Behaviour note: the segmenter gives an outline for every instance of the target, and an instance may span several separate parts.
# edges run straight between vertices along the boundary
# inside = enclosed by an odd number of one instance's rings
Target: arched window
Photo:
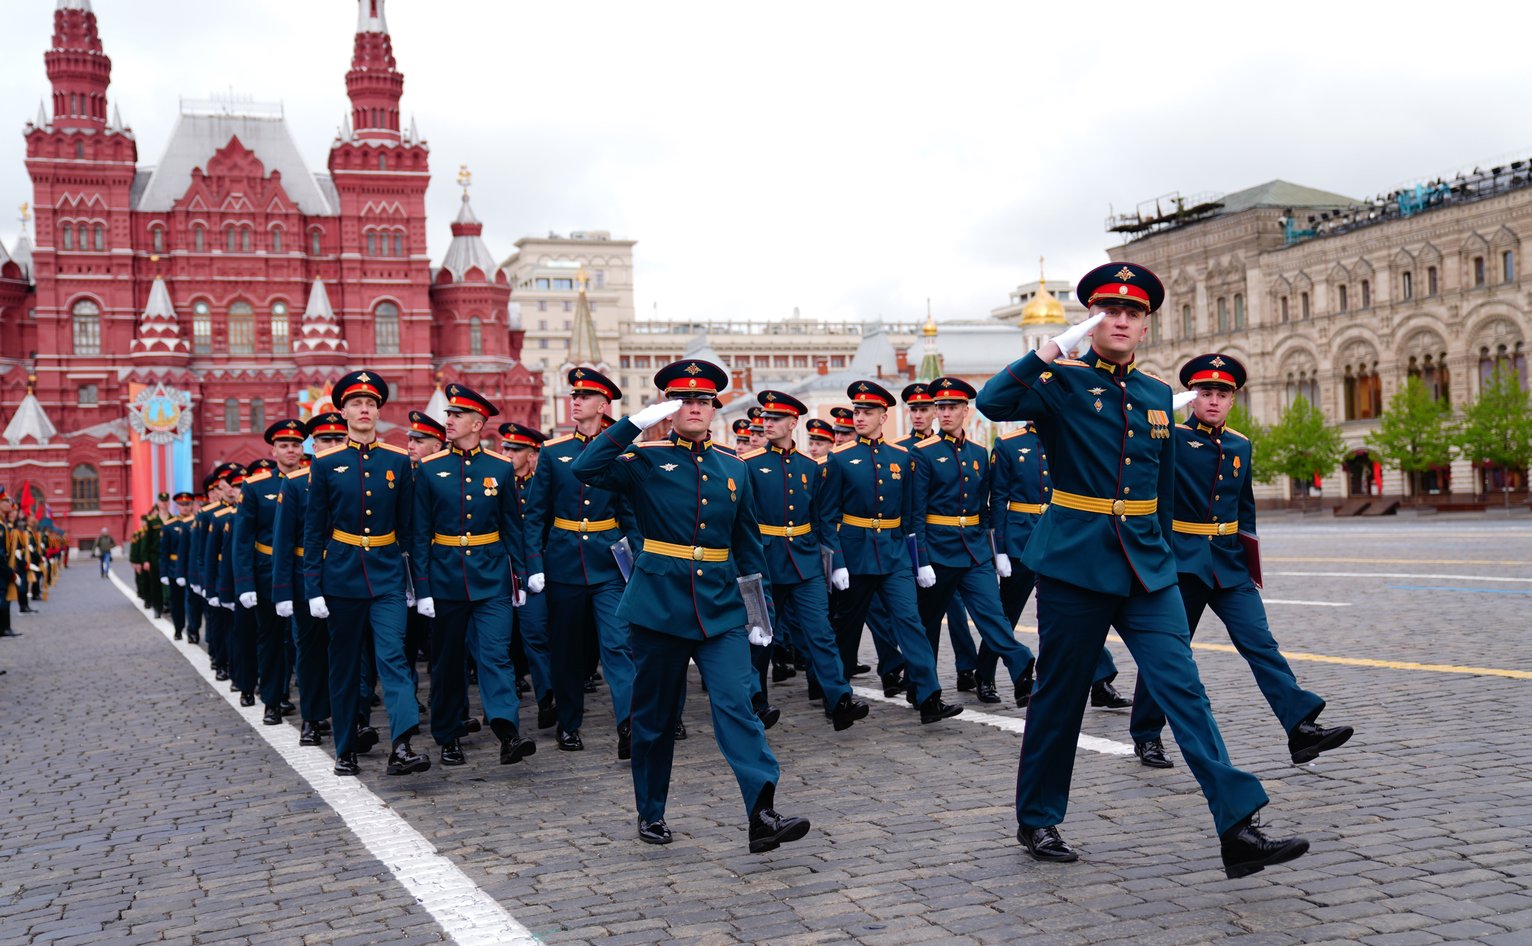
[[[74,467],[71,473],[71,495],[73,511],[96,511],[100,509],[99,496],[99,476],[95,468],[88,464],[81,464]]]
[[[379,302],[374,310],[375,320],[375,349],[378,354],[399,354],[400,336],[399,309],[393,302]]]
[[[313,229],[310,233],[310,255],[317,256],[321,254],[322,244],[322,232],[318,229]]]
[[[151,238],[152,252],[157,253],[164,253],[165,249],[164,232],[163,227],[157,226],[151,228]]]
[[[1280,321],[1285,323],[1290,321],[1290,315],[1289,298],[1283,295],[1280,299]]]
[[[272,304],[271,315],[271,328],[272,350],[274,354],[285,355],[291,353],[290,336],[290,325],[288,313],[288,305],[284,302],[279,301]]]
[[[212,349],[212,327],[210,307],[206,301],[197,301],[193,307],[193,330],[194,354],[210,354]]]
[[[1189,305],[1183,305],[1181,314],[1182,318],[1182,337],[1192,337],[1195,333],[1195,328],[1192,307]]]
[[[83,141],[75,141],[75,156],[77,159],[81,159],[85,158]]]
[[[249,253],[252,248],[252,241],[251,228],[243,226],[240,230],[240,248],[241,252]]]
[[[99,355],[101,351],[100,309],[95,302],[82,299],[74,304],[71,311],[72,318],[73,355]]]
[[[397,257],[404,257],[403,244],[403,234],[396,234],[392,236],[393,246],[393,255]]]
[[[1217,323],[1217,328],[1219,332],[1227,332],[1229,329],[1228,308],[1227,299],[1224,297],[1218,297],[1216,301]]]
[[[237,398],[230,397],[224,401],[224,433],[240,433],[240,418],[239,403]]]
[[[1522,388],[1525,389],[1527,380],[1526,359],[1522,342],[1516,342],[1513,348],[1503,344],[1497,345],[1493,352],[1487,347],[1481,347],[1479,359],[1479,373],[1481,390],[1497,370],[1515,371]]]
[[[205,251],[206,238],[205,237],[205,227],[198,225],[193,228],[193,239],[194,251],[200,253]]]
[[[1346,366],[1344,382],[1345,395],[1344,400],[1345,420],[1369,419],[1379,416],[1382,410],[1381,380],[1377,372],[1377,364],[1370,365],[1364,363],[1356,366]]]
[[[1307,291],[1300,293],[1300,311],[1302,320],[1307,320],[1311,318],[1311,306],[1310,295]]]
[[[378,170],[387,172],[388,168],[387,154],[378,154]]]
[[[476,316],[469,319],[469,346],[471,355],[483,355],[483,333],[481,320]]]
[[[1371,285],[1370,280],[1365,279],[1361,281],[1361,307],[1365,309],[1370,307],[1372,303],[1371,292]]]
[[[1244,329],[1246,325],[1245,300],[1242,294],[1236,294],[1234,297],[1234,329],[1239,330]]]
[[[104,226],[99,224],[94,227],[94,250],[100,252],[106,250],[106,231]]]
[[[281,228],[273,228],[271,232],[271,244],[270,251],[274,254],[279,254],[283,252],[283,232]]]
[[[250,403],[250,429],[254,432],[264,432],[266,426],[264,406],[264,402],[262,398],[253,398]]]
[[[231,354],[254,354],[254,328],[253,309],[248,302],[234,302],[230,307],[228,319],[228,349]]]
[[[62,250],[74,250],[74,230],[72,224],[66,223],[62,225]]]
[[[370,257],[377,255],[376,246],[377,235],[373,232],[368,232],[366,236],[366,255]]]
[[[1348,311],[1348,287],[1344,285],[1337,286],[1337,293],[1338,307],[1339,311],[1344,312]]]
[[[230,226],[225,228],[226,238],[225,252],[232,253],[237,252],[238,240],[237,232],[234,227]]]

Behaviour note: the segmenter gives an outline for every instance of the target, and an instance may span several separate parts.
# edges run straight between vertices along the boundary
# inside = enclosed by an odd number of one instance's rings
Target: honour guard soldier
[[[907,450],[883,440],[881,432],[894,396],[871,379],[851,383],[847,393],[853,401],[857,440],[836,446],[820,469],[824,479],[819,496],[819,539],[833,550],[831,585],[840,592],[834,604],[833,621],[844,665],[854,666],[868,607],[875,596],[881,599],[905,663],[909,689],[908,698],[919,707],[922,723],[932,723],[961,713],[961,707],[943,703],[930,645],[919,622],[909,550],[905,540],[913,500],[911,458]]]
[[[761,409],[758,405],[747,410],[747,415],[750,422],[749,431],[749,449],[760,449],[765,446],[766,440]]]
[[[994,551],[988,536],[991,481],[987,450],[967,439],[966,426],[970,401],[978,392],[962,379],[943,377],[930,384],[941,433],[921,441],[913,451],[914,469],[911,510],[919,560],[918,601],[921,619],[934,654],[939,643],[942,619],[955,592],[960,592],[987,647],[1004,659],[1012,675],[1016,705],[1025,707],[1030,697],[1035,662],[1031,650],[1015,639],[1013,627],[1005,622],[995,574]]]
[[[1180,369],[1181,384],[1195,393],[1189,419],[1176,427],[1176,486],[1172,541],[1189,632],[1194,634],[1207,607],[1225,624],[1231,641],[1250,666],[1260,690],[1288,735],[1290,756],[1299,765],[1345,743],[1354,733],[1350,726],[1326,728],[1314,722],[1325,707],[1325,700],[1301,687],[1270,631],[1260,593],[1254,581],[1241,537],[1256,535],[1256,516],[1252,485],[1251,442],[1242,434],[1224,424],[1247,374],[1244,366],[1232,356],[1215,353],[1192,358]],[[1130,726],[1136,753],[1144,765],[1159,768],[1171,767],[1160,742],[1165,716],[1140,674]]]
[[[714,414],[713,399],[729,383],[727,373],[709,362],[683,361],[662,368],[653,379],[666,398],[599,434],[574,464],[574,475],[584,482],[630,496],[644,541],[618,615],[630,625],[636,664],[632,764],[640,839],[648,843],[665,844],[673,840],[664,820],[676,729],[685,690],[688,659],[696,663],[710,697],[716,741],[737,779],[749,817],[749,850],[756,854],[802,838],[811,827],[806,819],[779,816],[773,805],[780,770],[751,704],[752,684],[747,610],[739,582],[741,576],[760,580],[766,568],[751,499],[752,483],[744,463],[729,450],[715,448],[708,434]],[[638,433],[669,417],[674,420],[669,438],[629,447]],[[769,643],[764,628],[752,627],[753,643]]]
[[[241,495],[241,487],[247,471],[241,464],[227,462],[219,469],[218,484],[222,506],[213,512],[211,533],[204,554],[209,602],[218,621],[221,656],[231,683],[230,690],[241,692],[240,705],[253,707],[256,676],[253,656],[247,661],[235,606],[233,555],[233,525]]]
[[[161,582],[160,556],[161,534],[165,519],[168,515],[169,493],[162,492],[157,495],[157,501],[145,518],[145,533],[143,539],[142,557],[146,596],[146,603],[152,610],[156,618],[162,617],[166,599]],[[37,532],[40,560],[46,560],[41,553],[45,546],[42,531]]]
[[[835,446],[856,441],[856,433],[853,421],[853,413],[851,408],[840,406],[835,406],[830,409],[832,420],[832,431]]]
[[[557,748],[564,751],[582,751],[585,670],[579,646],[594,625],[600,652],[600,662],[610,691],[618,732],[617,758],[629,759],[633,661],[626,623],[617,615],[625,584],[610,547],[634,530],[628,502],[614,493],[576,479],[573,466],[597,434],[607,427],[603,416],[610,403],[621,398],[621,390],[605,376],[589,368],[577,367],[568,371],[571,416],[577,425],[573,434],[545,441],[539,464],[545,468],[533,478],[524,509],[525,552],[529,574],[527,589],[530,594],[546,593],[551,657],[558,721]]]
[[[815,496],[821,484],[818,462],[795,449],[793,437],[798,418],[806,412],[804,403],[782,392],[768,391],[758,394],[768,446],[764,449],[742,454],[762,542],[775,615],[792,630],[796,647],[808,658],[814,681],[823,689],[826,714],[838,732],[868,715],[868,704],[854,699],[842,666],[834,633],[829,623],[829,605],[823,575],[819,541],[813,526],[819,508]]]
[[[1252,820],[1268,799],[1258,779],[1231,764],[1194,661],[1169,540],[1175,481],[1175,452],[1170,385],[1137,369],[1133,355],[1165,293],[1159,280],[1143,266],[1113,262],[1085,274],[1076,294],[1090,309],[1090,317],[1006,368],[987,383],[977,403],[990,420],[1034,419],[1051,460],[1052,500],[1026,547],[1022,564],[1039,575],[1039,673],[1020,756],[1017,784],[1018,840],[1040,861],[1074,861],[1078,856],[1057,831],[1066,811],[1078,736],[1091,677],[1109,626],[1115,626],[1133,654],[1150,693],[1166,712],[1181,748],[1208,801],[1220,839],[1226,874],[1237,878],[1302,855],[1309,846],[1303,838],[1269,839]],[[1090,332],[1093,342],[1080,361],[1062,356]]]
[[[805,423],[807,438],[805,452],[813,459],[817,461],[828,455],[830,447],[834,444],[834,436],[833,429],[829,423],[818,418],[810,418]]]
[[[182,639],[187,620],[185,567],[189,538],[189,525],[192,521],[191,510],[193,495],[190,491],[179,491],[173,495],[177,513],[165,523],[161,531],[160,580],[169,604],[176,641]]]
[[[209,529],[210,512],[219,505],[209,498],[214,489],[215,477],[211,472],[201,480],[201,491],[194,499],[191,521],[188,525],[186,541],[187,554],[184,568],[187,584],[187,641],[194,644],[200,643],[206,607],[205,591],[202,586],[202,555]],[[208,644],[211,655],[212,642],[210,633]]]
[[[304,521],[304,584],[312,616],[330,619],[330,700],[335,722],[336,775],[359,775],[356,753],[360,750],[357,721],[366,646],[371,642],[391,731],[392,749],[387,766],[390,776],[427,771],[430,757],[413,752],[409,740],[419,732],[419,711],[404,654],[406,574],[399,533],[407,524],[412,502],[412,472],[407,450],[377,440],[376,423],[390,388],[376,372],[364,370],[344,375],[334,386],[332,399],[348,424],[347,442],[317,455],[310,467],[309,499]]]
[[[526,595],[524,602],[515,612],[517,635],[527,662],[538,707],[537,725],[539,729],[551,728],[557,721],[553,673],[549,648],[547,599],[546,594]],[[517,502],[516,531],[524,536],[524,524],[527,496],[537,467],[539,451],[547,438],[541,432],[517,423],[504,423],[499,428],[502,450],[512,460]]]
[[[423,411],[413,410],[408,413],[407,448],[414,468],[418,471],[419,463],[425,458],[441,451],[446,445],[446,431],[442,424]],[[422,659],[430,661],[430,620],[416,610],[415,592],[411,585],[407,598],[408,606],[405,643],[405,656],[418,697],[418,681],[417,662]],[[410,546],[406,543],[404,554],[414,573]],[[470,731],[477,732],[477,728],[470,727]]]
[[[273,597],[274,527],[284,479],[301,469],[307,430],[303,422],[289,417],[267,426],[263,437],[272,448],[274,466],[246,476],[238,514],[235,520],[235,582],[241,608],[253,612],[259,686],[264,709],[263,724],[278,725],[291,706],[284,697],[289,677],[287,649],[291,636],[289,622],[277,616]]]
[[[307,465],[283,478],[273,530],[272,592],[277,616],[291,619],[296,649],[295,665],[300,699],[300,745],[319,746],[330,725],[331,710],[329,688],[329,636],[327,620],[312,616],[302,586],[306,550],[303,545],[311,467]],[[305,425],[305,431],[319,453],[344,445],[347,433],[346,420],[336,411],[315,414]],[[376,743],[376,732],[368,728],[358,751],[367,751]]]
[[[482,448],[480,433],[498,408],[464,384],[451,382],[445,391],[447,398],[445,433],[452,446],[423,459],[417,471],[411,545],[418,613],[431,620],[431,728],[445,766],[466,764],[460,741],[469,715],[465,660],[470,646],[479,670],[480,695],[490,727],[500,741],[500,764],[513,764],[536,752],[535,741],[519,736],[519,699],[510,648],[514,604],[526,593],[515,586],[523,573],[513,466],[510,458]]]
[[[752,422],[749,417],[736,419],[731,426],[733,437],[734,447],[739,454],[751,450],[751,436]]]

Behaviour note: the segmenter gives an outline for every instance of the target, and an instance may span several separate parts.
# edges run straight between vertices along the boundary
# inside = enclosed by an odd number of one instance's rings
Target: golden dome
[[[1039,292],[1022,308],[1021,326],[1053,324],[1067,324],[1064,305],[1055,298],[1047,288],[1040,258]]]
[[[926,321],[923,325],[921,331],[922,336],[928,338],[935,338],[938,334],[938,327],[931,312],[930,301],[928,298],[927,303],[928,312]]]

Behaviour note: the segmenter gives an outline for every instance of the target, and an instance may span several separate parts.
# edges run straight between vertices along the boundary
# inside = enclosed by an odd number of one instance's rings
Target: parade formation
[[[864,628],[871,634],[884,696],[903,695],[922,725],[962,714],[937,672],[943,637],[954,648],[955,691],[998,704],[997,670],[1004,663],[1010,701],[1028,711],[1016,782],[1017,841],[1039,862],[1077,860],[1063,834],[1077,738],[1086,707],[1126,710],[1137,763],[1171,769],[1161,736],[1167,721],[1212,813],[1226,874],[1238,878],[1303,855],[1307,839],[1267,837],[1256,816],[1268,801],[1259,781],[1230,760],[1191,652],[1191,637],[1208,608],[1223,621],[1287,737],[1290,759],[1301,764],[1348,741],[1352,728],[1318,723],[1326,701],[1301,687],[1274,639],[1262,604],[1249,440],[1223,423],[1247,372],[1236,358],[1215,352],[1188,361],[1174,386],[1138,368],[1133,355],[1165,293],[1145,267],[1117,262],[1090,271],[1077,288],[1090,316],[977,388],[955,376],[907,385],[898,397],[873,378],[854,381],[827,423],[786,392],[765,390],[722,444],[711,433],[730,376],[707,360],[678,360],[655,373],[656,402],[614,421],[615,382],[589,366],[567,371],[573,432],[554,439],[519,423],[494,424],[498,406],[463,383],[447,384],[444,422],[410,410],[407,449],[379,439],[378,420],[391,388],[377,371],[352,370],[332,386],[333,409],[269,425],[270,459],[209,470],[201,494],[164,495],[128,545],[144,606],[170,615],[175,637],[206,646],[214,670],[273,726],[298,713],[300,746],[333,745],[335,775],[353,777],[382,738],[371,713],[383,706],[389,741],[385,772],[398,777],[429,770],[434,760],[411,741],[429,734],[441,766],[465,765],[465,737],[488,727],[507,766],[536,755],[533,721],[559,751],[580,752],[586,701],[602,689],[617,730],[616,759],[631,765],[638,839],[655,845],[673,842],[665,811],[686,700],[707,700],[719,749],[738,781],[752,854],[806,837],[810,820],[778,811],[779,760],[766,735],[783,715],[770,687],[802,672],[831,732],[845,732],[872,714],[855,692]],[[51,545],[2,498],[11,597],[25,606],[52,583]],[[1106,632],[1115,628],[1139,668],[1132,700],[1118,692]],[[1018,426],[986,445],[968,439],[972,411]],[[1035,593],[1039,627],[1036,653],[1016,638],[1016,621]],[[901,400],[915,432],[896,444],[882,430]],[[418,699],[422,663],[429,674],[429,705]],[[703,692],[688,692],[688,665],[696,664]]]

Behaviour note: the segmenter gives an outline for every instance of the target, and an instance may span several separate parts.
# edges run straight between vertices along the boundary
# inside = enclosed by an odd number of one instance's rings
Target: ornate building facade
[[[156,165],[140,167],[136,137],[108,101],[111,67],[90,0],[57,0],[52,46],[44,55],[50,101],[24,129],[36,238],[23,237],[9,255],[0,247],[0,411],[8,428],[0,452],[0,485],[40,487],[56,522],[78,539],[107,528],[122,538],[144,480],[128,473],[143,423],[133,426],[130,404],[145,391],[172,392],[157,405],[188,404],[186,459],[153,481],[161,488],[191,488],[212,463],[264,456],[263,427],[281,416],[305,413],[347,369],[365,366],[388,378],[394,391],[383,413],[387,433],[448,380],[462,380],[501,404],[508,419],[538,423],[542,377],[521,364],[522,332],[510,320],[511,283],[483,242],[466,190],[443,262],[434,268],[427,253],[425,195],[430,179],[429,148],[414,126],[401,125],[402,80],[380,0],[360,0],[347,85],[349,117],[329,147],[326,173],[309,171],[278,106],[237,101],[183,102],[178,122]]]

